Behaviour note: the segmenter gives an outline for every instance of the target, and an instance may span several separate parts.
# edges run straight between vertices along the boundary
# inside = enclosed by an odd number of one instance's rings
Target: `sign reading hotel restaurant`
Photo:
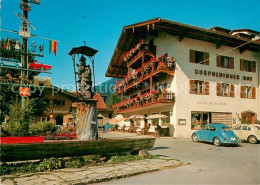
[[[52,110],[51,113],[69,113],[69,110]]]
[[[222,78],[228,78],[238,80],[240,79],[240,75],[226,73],[218,72],[203,70],[195,69],[195,74],[201,75],[205,75],[210,76]],[[248,81],[252,81],[252,77],[245,76],[244,75],[242,79]]]

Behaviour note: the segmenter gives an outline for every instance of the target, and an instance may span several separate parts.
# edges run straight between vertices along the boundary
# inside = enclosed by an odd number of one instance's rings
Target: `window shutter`
[[[204,58],[205,62],[204,63],[205,65],[209,65],[209,53],[208,52],[204,52]]]
[[[221,96],[221,84],[219,83],[218,82],[216,88],[217,94],[217,96]]]
[[[221,67],[221,56],[217,56],[217,67]]]
[[[242,59],[240,59],[240,70],[243,71],[244,71],[244,60]]]
[[[190,92],[191,94],[195,94],[195,80],[190,80]]]
[[[235,89],[234,91],[234,86],[233,83],[230,87],[230,97],[234,97]]]
[[[195,63],[195,50],[191,50],[190,48],[190,61],[191,63]]]
[[[245,97],[245,86],[241,86],[241,88],[240,97],[243,98]]]
[[[254,87],[252,87],[252,99],[256,99],[256,88]]]
[[[230,69],[234,69],[234,57],[230,57],[229,60],[230,64],[229,67]]]
[[[252,61],[252,72],[256,72],[256,62],[254,61]]]
[[[205,95],[209,95],[209,90],[210,90],[209,86],[209,82],[204,82],[204,93]]]

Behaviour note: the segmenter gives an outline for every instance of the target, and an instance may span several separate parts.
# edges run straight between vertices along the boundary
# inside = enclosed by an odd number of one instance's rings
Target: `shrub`
[[[39,122],[35,124],[32,124],[30,127],[30,132],[32,136],[37,136],[50,135],[54,135],[59,132],[60,129],[59,126],[55,125],[51,122],[50,122],[44,121],[46,122]]]
[[[36,167],[37,172],[38,171],[46,171],[48,172],[54,169],[59,169],[63,167],[64,165],[64,161],[60,159],[56,159],[52,157],[53,158],[45,159]]]
[[[69,159],[71,160],[65,161],[65,167],[68,168],[79,168],[87,164],[87,161],[82,157],[72,157],[74,158]]]
[[[30,135],[27,128],[27,124],[23,124],[22,122],[22,124],[15,122],[7,122],[9,123],[4,123],[1,127],[1,137],[8,136],[26,136]]]

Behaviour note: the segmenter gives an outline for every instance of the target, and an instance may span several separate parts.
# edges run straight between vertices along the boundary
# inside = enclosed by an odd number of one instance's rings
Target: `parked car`
[[[199,141],[203,141],[210,142],[217,146],[219,146],[222,144],[229,144],[236,145],[239,143],[239,139],[234,133],[231,129],[231,128],[226,125],[219,123],[215,123],[217,124],[210,124],[204,125],[204,127],[200,130],[197,131],[192,134],[192,141],[196,142]]]
[[[254,124],[250,125],[246,124],[237,124],[233,126],[233,132],[239,137],[241,141],[247,141],[252,144],[254,144],[260,141],[260,125]]]

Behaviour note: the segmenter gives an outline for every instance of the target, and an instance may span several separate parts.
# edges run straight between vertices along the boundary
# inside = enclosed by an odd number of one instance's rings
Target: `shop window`
[[[162,120],[162,124],[165,125],[169,125],[170,123],[170,112],[163,112],[160,114],[167,116],[167,118],[163,118]]]
[[[193,130],[197,130],[203,128],[203,126],[209,123],[210,119],[210,117],[209,112],[192,112],[191,115],[191,129]]]
[[[234,69],[234,59],[233,57],[223,56],[219,56],[221,55],[217,56],[217,67],[220,67],[230,69]]]
[[[256,98],[256,89],[255,87],[247,86],[241,86],[241,90],[240,95],[241,93],[241,98],[245,98],[254,99]]]
[[[190,62],[193,63],[200,64],[209,65],[209,53],[200,51],[190,50]]]
[[[196,80],[190,80],[190,93],[193,94],[198,94],[209,95],[209,82],[202,81]]]
[[[256,63],[255,61],[251,61],[242,59],[240,61],[240,70],[243,71],[252,72],[256,72]]]

